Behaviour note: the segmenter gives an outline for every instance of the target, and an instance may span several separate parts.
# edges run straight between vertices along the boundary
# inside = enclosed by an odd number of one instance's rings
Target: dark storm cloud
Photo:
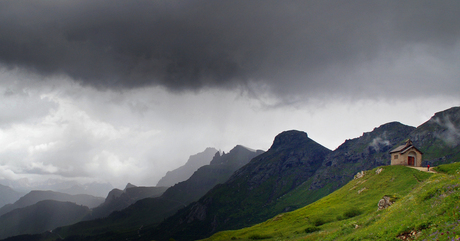
[[[460,1],[273,1],[123,1],[119,0],[41,1],[0,1],[0,61],[4,66],[24,68],[45,75],[66,74],[81,83],[103,89],[133,88],[147,86],[164,86],[172,91],[195,90],[205,87],[232,88],[238,85],[245,85],[249,80],[263,81],[273,89],[288,88],[285,83],[305,82],[313,89],[325,82],[319,76],[332,65],[341,64],[349,66],[374,59],[380,52],[397,52],[405,46],[413,44],[425,44],[448,49],[458,43],[460,32]]]

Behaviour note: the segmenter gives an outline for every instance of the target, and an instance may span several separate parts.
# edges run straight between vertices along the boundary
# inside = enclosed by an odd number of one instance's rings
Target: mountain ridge
[[[362,136],[347,140],[329,155],[328,155],[319,169],[316,176],[314,177],[312,185],[309,189],[317,189],[323,187],[332,181],[329,180],[326,184],[325,180],[332,179],[334,180],[333,188],[337,188],[349,182],[358,171],[371,169],[383,165],[390,165],[390,159],[389,151],[394,147],[406,139],[408,135],[417,128],[406,125],[399,122],[389,122],[373,129],[371,132],[364,132]]]
[[[23,194],[19,192],[15,191],[15,190],[8,186],[2,185],[0,183],[0,208],[8,204],[11,204],[17,201]]]
[[[322,158],[331,151],[310,139],[305,132],[292,130],[280,133],[275,139],[271,148],[266,152],[256,157],[243,167],[239,169],[224,183],[216,186],[198,201],[181,210],[154,229],[148,238],[163,240],[167,238],[186,235],[191,239],[198,239],[225,227],[230,229],[241,227],[248,222],[244,213],[251,213],[250,223],[256,222],[261,219],[253,211],[252,207],[263,207],[303,182],[310,173],[321,164]],[[231,208],[238,205],[237,209]]]
[[[156,228],[144,227],[140,230],[134,229],[123,234],[119,232],[102,234],[94,236],[71,236],[69,240],[98,240],[102,238],[110,239],[115,238],[123,239],[127,237],[138,240],[165,240],[172,238],[179,240],[188,240],[205,237],[217,231],[225,229],[251,225],[272,218],[281,213],[302,207],[323,197],[346,184],[347,179],[353,178],[356,172],[371,169],[376,166],[390,162],[388,151],[403,142],[408,138],[414,138],[414,144],[425,153],[424,160],[438,163],[442,161],[449,162],[458,159],[458,145],[453,145],[449,140],[455,140],[460,121],[460,107],[454,107],[445,111],[437,112],[430,120],[416,128],[396,122],[387,123],[375,128],[370,132],[366,132],[360,137],[347,140],[334,151],[329,150],[320,157],[313,155],[315,147],[306,148],[308,137],[307,133],[293,130],[283,132],[276,137],[270,149],[266,152],[254,158],[247,164],[238,170],[224,183],[217,185],[197,201],[180,210],[174,215],[168,218]],[[119,220],[131,217],[126,212],[117,213]],[[142,200],[134,205],[143,204],[148,209],[148,203]],[[302,160],[308,156],[314,157],[317,161]],[[295,169],[300,169],[299,173],[295,173]]]
[[[339,188],[348,182],[353,177],[355,173],[361,170],[368,170],[380,165],[388,165],[390,161],[389,151],[395,146],[407,139],[407,137],[423,128],[423,125],[417,128],[405,125],[398,122],[391,122],[382,125],[376,128],[371,132],[364,133],[361,137],[346,141],[334,151],[326,157],[312,180],[301,183],[307,188],[318,198]],[[152,234],[151,238],[165,239],[168,234],[172,237],[193,234],[195,238],[202,238],[207,235],[202,232],[200,233],[194,230],[204,230],[205,225],[192,226],[190,223],[206,220],[212,202],[215,202],[215,197],[206,196],[199,200],[202,201],[189,211],[184,211],[184,213],[175,215],[171,219],[177,216],[176,220],[160,226],[163,230],[167,230],[168,226],[172,226],[177,225],[176,230],[164,235],[156,236],[155,231]],[[459,129],[457,124],[460,123],[459,114],[460,108],[455,107],[444,111],[438,112],[435,117],[447,114],[451,118],[446,121],[435,119],[427,122],[437,124],[442,127],[442,123],[444,123],[444,133],[446,128],[450,131]],[[301,142],[302,137],[295,138],[288,136],[294,132],[287,131],[275,139],[270,150],[283,150],[284,146],[281,144],[290,139],[295,139],[295,142]],[[423,159],[439,158],[445,160],[450,157],[438,152]],[[448,143],[444,142],[435,147],[449,147],[457,156],[459,152]],[[264,173],[254,172],[252,178],[262,180],[268,176]],[[230,185],[233,179],[243,169],[239,169],[224,185]],[[296,196],[294,192],[289,195],[283,195],[277,199],[282,199],[289,200],[289,196]],[[208,234],[218,231],[218,227],[214,229],[208,229]],[[229,225],[228,224],[227,229],[242,228]],[[235,192],[226,192],[226,196],[230,196],[235,194]],[[218,223],[220,221],[217,219],[207,225]],[[441,139],[442,135],[438,134],[437,139]],[[265,199],[270,200],[273,198],[269,196]],[[335,167],[335,171],[331,171],[331,167]],[[253,205],[263,205],[261,202]],[[287,204],[284,210],[290,206]],[[309,135],[304,134],[306,138]],[[251,183],[250,179],[247,183]],[[327,191],[321,190],[325,188]],[[285,161],[281,159],[278,161]]]
[[[111,213],[115,211],[119,211],[138,201],[142,199],[147,198],[159,197],[166,191],[167,187],[138,187],[128,182],[124,190],[114,189],[110,191],[103,203],[93,208],[91,214],[86,217],[85,220],[88,220],[106,217]]]
[[[446,160],[460,157],[460,107],[453,107],[446,110],[435,113],[429,120],[422,124],[408,136],[417,148],[423,151],[423,165],[425,166],[429,164],[432,166],[447,163]]]
[[[97,233],[106,232],[106,223],[113,222],[115,226],[121,228],[147,226],[155,226],[169,216],[174,214],[179,209],[198,199],[218,183],[225,182],[234,171],[250,161],[254,157],[264,152],[262,151],[257,151],[238,145],[227,153],[220,154],[219,151],[215,153],[213,158],[209,165],[202,166],[187,180],[168,188],[160,197],[143,199],[136,202],[123,210],[113,212],[106,218],[97,220],[79,223],[71,227],[65,227],[55,230],[63,236],[79,235],[87,230],[94,234]]]
[[[186,180],[200,167],[209,164],[212,159],[214,155],[218,150],[212,147],[208,147],[202,152],[190,156],[186,163],[182,166],[175,169],[167,172],[165,176],[160,179],[155,186],[162,186],[169,187]]]
[[[88,207],[69,202],[63,202],[52,200],[43,200],[25,207],[15,209],[12,211],[0,216],[0,237],[1,239],[15,235],[40,233],[63,225],[67,225],[75,223],[81,220],[90,211]]]
[[[104,200],[103,198],[91,196],[92,195],[81,194],[73,195],[51,191],[34,190],[25,195],[18,200],[12,204],[6,205],[0,208],[0,216],[5,214],[18,208],[26,207],[34,204],[40,201],[47,200],[52,200],[64,202],[71,202],[91,208],[100,205]]]

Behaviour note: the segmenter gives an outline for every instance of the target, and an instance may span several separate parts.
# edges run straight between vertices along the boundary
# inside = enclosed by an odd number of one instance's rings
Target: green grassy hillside
[[[459,163],[438,166],[437,170],[441,173],[432,174],[401,166],[387,166],[381,167],[381,172],[377,173],[378,168],[365,172],[364,177],[352,180],[348,184],[331,194],[305,207],[292,212],[281,214],[263,223],[245,229],[219,232],[205,240],[253,240],[257,239],[278,240],[401,240],[405,238],[415,240],[456,240],[460,238],[460,167]],[[378,202],[385,195],[390,196],[394,204],[386,209],[378,210]]]

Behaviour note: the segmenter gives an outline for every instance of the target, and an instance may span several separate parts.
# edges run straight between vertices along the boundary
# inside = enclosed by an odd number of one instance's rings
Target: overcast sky
[[[116,187],[123,187],[128,182],[138,185],[155,185],[165,173],[185,163],[189,156],[211,147],[227,151],[239,144],[255,149],[267,150],[278,133],[292,129],[305,131],[312,139],[333,150],[347,139],[355,138],[386,122],[397,121],[416,127],[430,118],[434,113],[460,104],[460,1],[358,1],[272,1],[268,0],[192,1],[51,0],[47,1],[0,0],[0,178],[14,179],[25,178],[34,181],[56,178],[89,181],[110,182]]]

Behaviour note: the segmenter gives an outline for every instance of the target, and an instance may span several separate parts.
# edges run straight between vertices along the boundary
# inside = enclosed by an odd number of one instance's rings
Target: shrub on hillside
[[[318,231],[322,230],[321,229],[315,226],[311,227],[308,227],[305,229],[305,233],[309,234],[307,233],[312,233]]]
[[[353,207],[349,209],[343,214],[346,219],[351,218],[357,216],[358,216],[363,213],[362,212],[360,209]]]
[[[352,207],[347,210],[341,215],[337,216],[337,220],[343,220],[351,218],[357,216],[361,215],[363,213],[362,210],[359,209],[354,207]]]

